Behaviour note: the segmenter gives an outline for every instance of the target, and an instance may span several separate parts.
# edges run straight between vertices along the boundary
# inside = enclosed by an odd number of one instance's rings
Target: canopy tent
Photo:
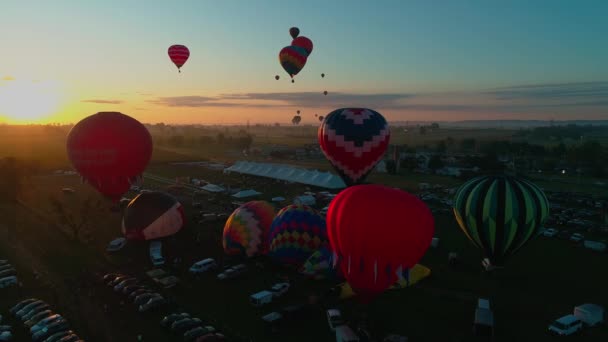
[[[232,195],[232,197],[239,198],[243,198],[256,196],[261,194],[261,193],[257,191],[252,189],[247,189],[249,190],[243,190],[236,193]]]
[[[346,186],[342,179],[338,176],[330,172],[323,172],[316,170],[310,170],[286,165],[243,161],[239,161],[224,170],[224,173],[236,172],[239,173],[264,177],[304,184],[331,189],[336,189],[345,188]]]
[[[208,184],[200,188],[203,190],[214,193],[223,192],[226,190],[220,186],[213,184]]]

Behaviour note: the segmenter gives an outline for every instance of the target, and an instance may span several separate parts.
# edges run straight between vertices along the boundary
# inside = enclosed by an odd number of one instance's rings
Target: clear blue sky
[[[440,118],[468,118],[467,113],[495,111],[498,117],[540,118],[549,115],[576,116],[583,112],[588,118],[600,118],[602,112],[608,115],[608,1],[345,1],[204,0],[196,1],[27,1],[3,0],[0,12],[0,40],[3,50],[0,60],[0,75],[59,80],[71,91],[69,101],[96,100],[115,101],[131,112],[137,107],[155,118],[168,109],[187,122],[191,113],[229,111],[236,107],[208,105],[202,97],[219,97],[223,94],[248,94],[251,99],[267,98],[264,94],[291,93],[289,100],[277,97],[284,107],[306,107],[307,93],[328,90],[331,94],[309,105],[322,111],[352,100],[357,105],[354,94],[406,94],[410,97],[387,104],[382,96],[370,100],[370,107],[386,108],[393,119],[417,119],[427,111]],[[278,51],[292,41],[287,31],[293,25],[316,44],[307,64],[292,86],[277,60]],[[191,56],[178,79],[165,51],[172,44],[185,44],[191,49]],[[521,85],[546,84],[540,97],[537,88],[526,88],[525,94],[501,107],[506,101],[492,91],[500,87],[511,93]],[[279,107],[254,106],[252,110],[264,111],[272,122]],[[86,105],[66,107],[70,109],[95,110],[90,102]],[[180,102],[179,96],[190,96],[189,100]],[[275,73],[283,78],[278,82],[273,79]],[[321,71],[328,75],[324,80],[319,77]],[[192,103],[193,97],[201,97],[199,102]],[[558,106],[563,100],[568,110]]]

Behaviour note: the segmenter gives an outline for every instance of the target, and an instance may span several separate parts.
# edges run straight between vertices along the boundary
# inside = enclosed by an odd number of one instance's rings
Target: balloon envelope
[[[152,154],[153,144],[149,131],[138,121],[131,117],[118,112],[101,112],[83,119],[72,128],[68,134],[66,147],[68,156],[73,166],[86,181],[107,197],[117,201],[128,191],[133,181],[142,174],[150,160]]]
[[[348,186],[361,183],[383,157],[390,140],[390,130],[385,118],[379,113],[371,109],[359,108],[342,108],[329,113],[318,130],[318,139],[320,146],[326,157],[338,172]]]
[[[311,254],[323,247],[328,247],[328,241],[325,220],[313,209],[305,205],[290,205],[280,210],[273,221],[270,229],[269,238],[270,249],[268,255],[282,264],[301,266]]]
[[[422,201],[415,196],[403,191],[379,185],[357,185],[346,189],[339,193],[330,204],[327,216],[327,231],[331,247],[339,257],[339,263],[342,273],[353,289],[365,302],[394,284],[405,270],[412,268],[422,257],[430,245],[434,232],[434,221],[430,210]]]
[[[271,203],[263,201],[251,201],[242,205],[233,212],[226,222],[223,231],[223,246],[224,250],[227,255],[243,255],[251,257],[268,253],[268,233],[275,215],[275,210]]]
[[[306,53],[306,57],[308,57],[311,53],[313,49],[313,45],[312,41],[308,38],[303,36],[299,36],[292,41],[291,45],[294,46],[299,47],[304,49]]]
[[[168,194],[160,192],[144,192],[133,199],[128,205],[123,216],[122,227],[123,233],[128,240],[146,240],[157,239],[169,236],[174,234],[181,230],[185,222],[183,207],[175,198]]]
[[[186,46],[182,45],[173,45],[169,47],[168,52],[169,57],[179,70],[185,63],[188,59],[190,54],[189,50]]]
[[[287,46],[282,49],[279,54],[279,60],[284,70],[292,77],[298,74],[306,64],[307,58],[305,50],[301,48],[293,46]]]
[[[534,184],[526,180],[503,175],[475,177],[462,185],[457,192],[454,202],[453,212],[460,227],[470,241],[482,251],[484,257],[488,258],[493,266],[503,266],[505,261],[522,247],[532,238],[537,236],[549,213],[549,203],[543,191]]]
[[[291,27],[289,30],[290,35],[293,39],[297,38],[300,32],[299,28],[295,27]]]

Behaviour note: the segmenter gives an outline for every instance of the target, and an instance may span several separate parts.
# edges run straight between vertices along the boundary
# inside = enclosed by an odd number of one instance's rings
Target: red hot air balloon
[[[413,195],[403,191],[379,185],[358,185],[346,189],[339,193],[331,203],[327,215],[327,230],[331,248],[335,251],[339,259],[339,266],[349,284],[362,301],[367,302],[391,286],[403,276],[421,259],[430,245],[434,232],[434,219],[426,204]]]
[[[73,127],[67,136],[67,154],[72,164],[82,177],[101,193],[116,202],[128,191],[132,183],[142,174],[151,158],[153,147],[152,137],[144,125],[131,117],[118,112],[99,112],[82,120]]]
[[[290,35],[293,39],[297,38],[300,32],[299,28],[295,27],[291,27],[289,30]]]
[[[291,46],[294,46],[303,48],[306,52],[306,57],[308,57],[311,53],[313,49],[313,44],[312,42],[309,38],[302,36],[296,38],[292,41]]]
[[[190,54],[189,50],[186,46],[182,45],[172,45],[168,50],[168,54],[173,63],[175,64],[178,69],[179,72],[181,72],[180,68],[183,66],[188,59]]]
[[[321,148],[327,158],[338,172],[348,186],[361,183],[378,162],[382,159],[390,140],[390,130],[385,118],[379,113],[370,109],[360,108],[343,108],[334,111],[327,115],[323,123],[318,130],[318,140]]]

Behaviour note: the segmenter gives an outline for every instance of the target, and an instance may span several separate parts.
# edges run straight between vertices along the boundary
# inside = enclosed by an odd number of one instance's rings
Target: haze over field
[[[190,1],[142,6],[140,1],[116,1],[84,2],[63,0],[3,3],[0,15],[0,30],[2,34],[2,57],[0,65],[0,121],[11,123],[75,122],[95,112],[113,110],[124,112],[143,122],[226,124],[288,122],[298,109],[302,111],[302,123],[316,123],[315,114],[324,115],[336,108],[362,106],[378,110],[390,121],[427,120],[442,121],[465,120],[543,120],[606,119],[608,115],[608,45],[603,44],[608,27],[605,17],[608,5],[605,1],[565,2],[560,1],[488,3],[482,1],[433,4],[425,2],[399,1],[332,3],[318,0],[302,2],[220,2]],[[278,52],[291,41],[287,31],[293,25],[314,42],[314,50],[293,85],[277,60]],[[190,48],[191,56],[179,74],[167,55],[168,46],[182,43]]]

